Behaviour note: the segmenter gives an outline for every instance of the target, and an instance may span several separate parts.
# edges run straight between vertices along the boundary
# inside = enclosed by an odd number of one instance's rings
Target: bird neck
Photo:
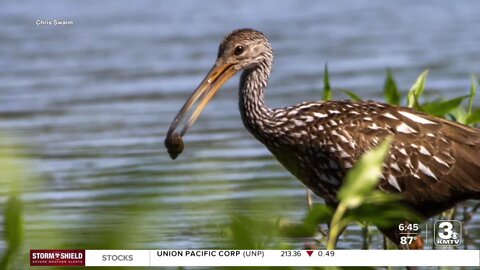
[[[246,128],[258,139],[263,142],[267,133],[273,130],[274,121],[273,120],[274,116],[272,110],[265,105],[264,96],[264,90],[267,86],[272,64],[271,58],[268,58],[253,68],[245,70],[241,75],[239,92],[240,110],[243,122]]]

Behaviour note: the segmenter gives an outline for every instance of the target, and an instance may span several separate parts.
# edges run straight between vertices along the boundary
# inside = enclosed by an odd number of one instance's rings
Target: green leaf
[[[363,204],[356,208],[350,210],[344,215],[344,219],[351,221],[358,221],[358,222],[375,224],[376,226],[385,227],[389,227],[393,225],[397,225],[400,221],[408,220],[414,222],[421,222],[422,218],[411,210],[400,203],[397,202],[391,203],[375,203],[377,204],[367,203]]]
[[[349,90],[343,89],[340,90],[343,92],[351,98],[352,100],[356,101],[360,101],[363,99],[355,93]]]
[[[469,100],[468,107],[468,115],[470,115],[472,111],[474,98],[476,96],[477,88],[477,81],[475,75],[472,75],[471,80],[471,84]]]
[[[411,108],[420,108],[420,106],[418,100],[424,91],[426,82],[426,79],[428,75],[428,70],[424,70],[419,76],[409,91],[407,95],[407,106]]]
[[[301,238],[314,237],[316,233],[316,228],[311,226],[307,226],[303,223],[293,223],[291,224],[285,224],[280,227],[280,232],[279,230],[280,235],[285,237],[292,238]]]
[[[397,85],[394,79],[393,74],[390,69],[387,69],[387,75],[384,86],[384,96],[387,103],[394,105],[400,105],[401,95],[401,94],[398,89]]]
[[[440,101],[430,102],[422,105],[422,111],[423,111],[432,115],[439,116],[441,117],[445,115],[455,109],[459,108],[464,99],[468,98],[470,96],[462,96],[460,97],[459,97],[444,101]]]
[[[376,190],[373,190],[369,195],[369,196],[365,201],[366,204],[382,204],[386,203],[388,204],[392,202],[400,200],[402,198],[401,195],[393,193],[387,193]]]
[[[7,247],[0,261],[0,269],[9,269],[10,262],[12,261],[14,256],[17,252],[23,240],[23,205],[22,201],[18,199],[16,195],[11,195],[7,201],[5,205],[4,216],[4,231],[7,244]]]
[[[305,219],[305,224],[310,224],[316,226],[321,223],[325,223],[329,221],[332,217],[333,213],[332,209],[325,205],[324,204],[320,205],[315,204],[312,208],[308,213]]]
[[[449,117],[445,117],[446,119],[457,122],[465,124],[467,123],[467,114],[466,110],[462,107],[456,107],[458,108],[454,109],[447,115]]]
[[[322,204],[315,204],[309,212],[301,224],[288,224],[281,226],[281,234],[288,237],[312,237],[318,232],[317,227],[318,229],[319,224],[329,222],[333,214],[333,210],[326,205]]]
[[[326,101],[331,99],[332,97],[332,93],[329,80],[328,66],[327,62],[325,65],[324,76],[324,91],[323,100],[325,100]]]
[[[477,109],[468,115],[466,120],[466,124],[475,124],[480,122],[480,109]]]
[[[6,239],[8,243],[8,247],[15,250],[19,247],[23,239],[23,217],[22,219],[23,211],[23,206],[22,201],[18,199],[15,195],[12,195],[7,202],[5,206],[5,229]]]
[[[368,198],[368,194],[372,192],[377,185],[382,172],[382,167],[385,157],[389,150],[390,143],[392,142],[393,138],[387,137],[380,145],[362,155],[356,166],[349,171],[346,177],[343,185],[338,194],[338,197],[343,205],[344,204],[349,208],[355,208]]]
[[[278,227],[273,223],[267,220],[263,220],[257,219],[243,215],[239,214],[234,214],[231,219],[231,224],[229,227],[230,231],[229,232],[231,238],[230,242],[232,246],[229,248],[240,249],[264,249],[269,242],[278,232]]]

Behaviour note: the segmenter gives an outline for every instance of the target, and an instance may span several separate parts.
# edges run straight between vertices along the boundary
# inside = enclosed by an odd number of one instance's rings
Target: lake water
[[[248,134],[241,123],[237,102],[238,76],[228,83],[208,107],[185,138],[186,150],[176,161],[170,160],[163,146],[163,140],[171,120],[214,62],[219,42],[225,34],[236,28],[249,27],[263,31],[269,37],[275,52],[275,65],[267,93],[267,104],[273,107],[320,99],[324,64],[328,61],[332,86],[354,90],[365,98],[381,100],[386,67],[391,68],[401,89],[405,92],[424,69],[431,69],[427,85],[429,94],[450,97],[468,94],[471,73],[480,74],[479,31],[479,1],[438,1],[427,3],[415,1],[261,1],[143,1],[91,1],[32,1],[28,2],[6,1],[0,11],[0,132],[16,139],[21,148],[29,176],[25,181],[23,198],[26,202],[26,238],[30,246],[38,248],[72,247],[97,248],[203,248],[216,246],[217,226],[228,221],[231,213],[274,213],[293,220],[299,220],[306,212],[305,188],[275,161],[264,147]],[[340,242],[340,248],[361,248],[359,228],[354,226]],[[73,26],[36,26],[36,20],[71,19]],[[105,234],[130,240],[125,243],[97,244],[98,237]],[[470,236],[480,235],[480,219],[477,215],[468,225]],[[302,239],[293,244],[301,247],[306,240]],[[341,93],[335,92],[335,98],[347,98]],[[480,97],[476,96],[475,105],[480,107]],[[480,240],[476,240],[472,245],[480,246]],[[118,228],[129,228],[127,234]]]

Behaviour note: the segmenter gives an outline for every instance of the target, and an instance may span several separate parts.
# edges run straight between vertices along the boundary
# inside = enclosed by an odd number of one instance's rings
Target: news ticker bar
[[[70,250],[30,250],[30,265],[35,266],[61,266],[73,265],[78,266],[167,266],[480,266],[480,250]]]

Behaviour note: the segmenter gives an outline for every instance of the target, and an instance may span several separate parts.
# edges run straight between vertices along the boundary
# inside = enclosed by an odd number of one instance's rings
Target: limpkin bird
[[[390,136],[394,137],[378,187],[382,191],[401,194],[403,203],[427,218],[446,210],[461,201],[469,199],[480,199],[480,130],[410,109],[371,101],[327,101],[307,102],[284,108],[270,108],[265,105],[264,95],[273,63],[273,49],[263,33],[252,29],[238,29],[225,36],[219,47],[216,63],[173,120],[165,141],[171,157],[175,158],[183,149],[182,137],[222,85],[237,72],[242,71],[239,90],[239,103],[242,120],[248,131],[267,147],[280,163],[306,186],[332,206],[338,205],[337,193],[348,170],[354,166],[361,155]],[[395,243],[399,243],[398,232],[394,228],[381,230]],[[198,103],[180,133],[176,132],[178,126],[196,102]]]

